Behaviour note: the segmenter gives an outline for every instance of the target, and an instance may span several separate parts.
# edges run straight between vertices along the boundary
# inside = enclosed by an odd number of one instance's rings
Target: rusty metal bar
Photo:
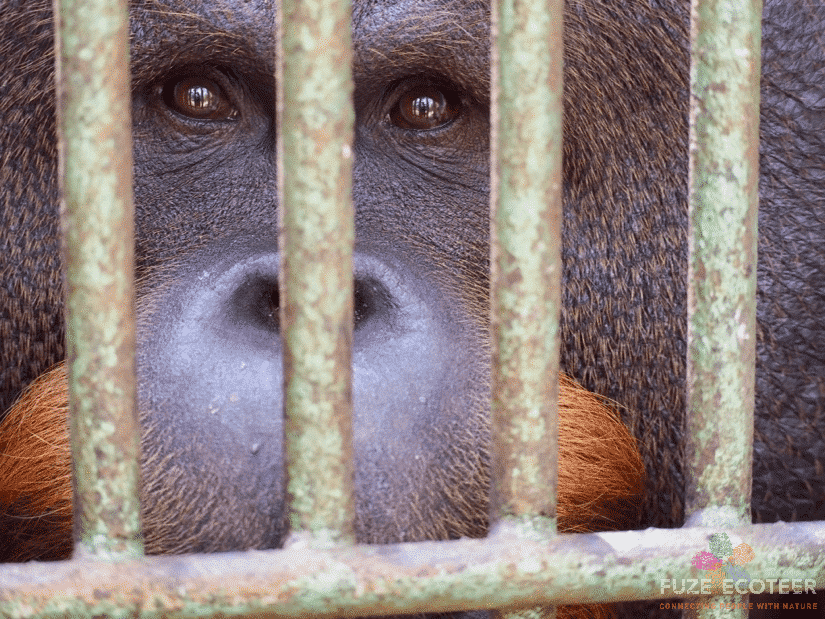
[[[556,531],[556,493],[557,483],[559,335],[561,264],[562,38],[563,1],[559,0],[497,0],[492,6],[491,98],[491,302],[493,456],[490,513],[493,537],[513,537],[513,544],[533,535],[553,535]],[[553,618],[554,607],[533,608],[495,614],[508,619]]]
[[[754,399],[756,264],[761,1],[712,0],[693,3],[692,25],[694,45],[691,72],[690,197],[690,259],[688,343],[688,376],[689,480],[686,491],[687,515],[710,508],[726,508],[735,523],[750,522],[751,473]]]
[[[294,535],[308,543],[353,542],[353,480],[351,434],[351,354],[353,318],[352,250],[354,238],[351,191],[353,126],[354,118],[352,98],[350,0],[281,0],[277,9],[279,52],[277,83],[278,94],[280,219],[282,312],[281,321],[284,346],[285,425],[290,523]]]
[[[374,616],[407,612],[441,612],[545,604],[552,600],[561,604],[637,599],[669,599],[680,589],[698,578],[691,558],[706,545],[715,528],[692,528],[535,537],[531,539],[465,539],[445,542],[227,553],[213,555],[148,557],[116,565],[86,561],[6,565],[0,573],[0,616],[21,619],[104,616],[167,618],[235,616],[245,613],[278,617]],[[747,526],[728,530],[730,537],[744,539],[754,550],[754,558],[748,566],[752,574],[767,575],[748,584],[755,591],[821,590],[825,585],[825,557],[822,553],[825,523],[797,523]],[[708,598],[686,593],[687,602],[706,603]]]
[[[493,521],[506,516],[542,515],[555,519],[557,468],[557,421],[560,295],[562,46],[561,42],[563,2],[556,0],[523,1],[499,0],[493,21],[492,88],[491,257],[491,277],[493,368],[493,490],[491,498],[491,514]]]
[[[490,509],[493,536],[504,538],[512,535],[514,544],[534,534],[555,534],[558,467],[559,322],[561,298],[562,17],[565,8],[562,0],[497,0],[492,8],[490,177],[491,301],[493,458]],[[555,618],[554,607],[533,608],[495,614],[508,619]]]
[[[63,246],[67,270],[67,358],[73,463],[75,556],[128,557],[142,554],[139,515],[139,437],[136,410],[135,369],[133,219],[131,128],[131,96],[129,74],[128,17],[126,0],[55,0],[59,144]]]
[[[690,113],[688,343],[687,380],[688,385],[686,515],[687,525],[728,527],[751,522],[751,489],[755,366],[756,260],[759,161],[758,157],[760,78],[761,0],[696,0],[692,2],[691,36],[692,40]],[[747,617],[748,594],[710,599],[733,606],[733,610],[718,608],[686,609],[684,617]],[[731,544],[717,544],[716,556],[724,562],[733,551]],[[736,567],[726,562],[720,569],[725,577],[733,577],[726,570]]]

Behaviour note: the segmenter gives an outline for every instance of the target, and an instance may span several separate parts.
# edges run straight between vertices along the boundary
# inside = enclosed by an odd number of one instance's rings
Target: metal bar
[[[492,521],[508,516],[543,515],[555,520],[557,469],[557,414],[559,358],[561,185],[562,33],[563,2],[556,0],[525,2],[500,0],[493,14],[493,51],[491,211],[491,285],[493,365],[493,487],[491,499]]]
[[[352,542],[354,517],[351,433],[351,353],[353,316],[352,248],[354,240],[351,192],[353,125],[351,58],[351,8],[348,0],[282,0],[277,10],[279,51],[277,83],[278,92],[280,217],[282,252],[281,273],[285,387],[285,444],[289,481],[290,522],[293,534],[308,543]]]
[[[4,566],[0,573],[0,616],[22,619],[95,616],[164,617],[168,618],[233,616],[252,612],[271,617],[373,616],[409,612],[441,612],[554,603],[564,604],[636,599],[668,599],[698,578],[691,559],[718,529],[694,528],[550,536],[517,541],[488,539],[367,546],[226,553],[207,555],[149,557],[114,565],[105,562],[37,563]],[[746,526],[728,530],[729,536],[747,541],[755,553],[748,567],[752,574],[763,574],[771,580],[754,579],[749,586],[755,591],[819,590],[825,586],[825,556],[822,552],[825,523],[797,523]],[[702,603],[709,599],[686,593],[687,602]],[[787,602],[796,602],[800,596],[788,595]]]
[[[493,455],[490,512],[493,536],[515,537],[510,543],[519,543],[526,535],[556,533],[556,492],[557,484],[559,335],[561,263],[562,43],[562,0],[497,0],[492,6],[491,99],[491,301]],[[509,619],[556,616],[553,607],[496,613]]]
[[[692,39],[690,116],[688,342],[687,378],[688,382],[686,524],[729,527],[750,522],[755,365],[756,259],[759,160],[758,156],[760,77],[761,0],[693,0],[692,5],[691,34]],[[748,617],[747,594],[729,597],[715,596],[716,608],[687,609],[684,617]],[[734,553],[731,544],[718,544],[714,554],[724,561]],[[726,611],[722,603],[734,606]]]
[[[131,122],[131,98],[129,74],[128,19],[126,0],[55,0],[58,115],[62,203],[63,246],[67,269],[67,356],[73,463],[75,556],[128,557],[142,554],[139,514],[139,437],[136,410],[134,351],[133,226]]]
[[[757,0],[711,0],[694,3],[692,23],[694,46],[691,71],[690,194],[690,255],[688,349],[688,376],[689,480],[686,491],[686,514],[710,508],[727,508],[729,517],[723,524],[750,522],[755,353],[756,264],[761,1]]]

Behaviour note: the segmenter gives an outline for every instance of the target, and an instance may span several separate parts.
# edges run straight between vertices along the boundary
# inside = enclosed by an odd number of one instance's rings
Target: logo
[[[746,567],[756,556],[752,547],[746,543],[739,543],[735,547],[726,533],[718,533],[711,536],[709,543],[709,551],[700,551],[691,559],[691,566],[705,573],[703,578],[687,579],[662,579],[661,584],[661,593],[681,597],[691,595],[725,595],[723,596],[768,593],[815,593],[816,579],[786,578],[753,578]]]
[[[755,554],[752,548],[746,543],[742,543],[734,547],[726,533],[717,533],[712,536],[709,543],[710,552],[702,551],[696,554],[691,561],[691,566],[708,572],[707,578],[710,582],[710,594],[721,595],[723,591],[724,581],[729,580],[737,583],[744,582],[745,588],[751,583],[752,579],[744,566],[755,558]]]

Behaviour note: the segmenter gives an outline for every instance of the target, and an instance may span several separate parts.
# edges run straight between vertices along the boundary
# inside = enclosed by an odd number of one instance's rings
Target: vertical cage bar
[[[686,517],[688,525],[727,526],[750,522],[755,358],[756,268],[761,11],[761,0],[693,0],[691,24],[692,49],[690,119],[688,337],[687,379],[688,383]],[[747,611],[724,611],[718,609],[698,611],[697,617],[747,615]],[[745,602],[746,597],[726,601]]]
[[[136,412],[134,347],[133,232],[131,101],[129,74],[128,14],[126,0],[55,0],[60,176],[62,195],[61,210],[67,277],[67,357],[73,462],[75,555],[132,556],[142,553],[139,516],[139,436]]]
[[[349,0],[281,0],[277,11],[279,50],[277,85],[280,130],[279,167],[281,245],[282,329],[284,344],[286,454],[289,480],[290,522],[293,533],[308,532],[313,543],[353,542],[353,479],[351,437],[351,352],[353,317],[352,247],[354,240],[352,198],[353,91],[351,65],[351,6]]]
[[[737,521],[750,523],[751,466],[754,398],[756,258],[761,1],[757,0],[716,0],[694,2],[692,20],[693,47],[691,74],[690,193],[690,258],[688,348],[689,430],[691,467],[686,499],[688,514],[711,507],[728,507]]]
[[[491,514],[494,521],[505,516],[542,515],[554,519],[557,475],[557,420],[560,294],[562,47],[562,2],[557,0],[519,1],[499,0],[493,19],[492,171],[491,178],[491,296],[492,312],[494,457]]]
[[[491,305],[493,450],[490,513],[491,523],[514,519],[554,535],[556,528],[556,495],[557,483],[559,335],[561,261],[560,250],[561,208],[562,100],[562,0],[497,0],[492,7],[491,94]],[[555,610],[551,607],[496,613],[509,619],[554,618]]]

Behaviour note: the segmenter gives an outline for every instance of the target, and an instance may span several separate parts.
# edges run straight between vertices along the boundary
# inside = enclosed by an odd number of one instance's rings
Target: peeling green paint
[[[751,522],[751,499],[755,362],[756,266],[761,10],[761,0],[694,0],[692,9],[691,103],[690,112],[688,342],[687,377],[688,391],[685,513],[688,524],[725,526]],[[685,617],[747,616],[747,610],[724,611],[718,607],[686,610]],[[710,598],[708,602],[746,603],[748,595]]]
[[[351,417],[351,356],[353,309],[352,252],[354,237],[351,192],[353,120],[351,61],[350,4],[347,0],[283,0],[278,8],[279,54],[278,74],[279,156],[279,186],[281,190],[282,314],[285,384],[285,428],[291,527],[302,544],[310,543],[302,533],[309,532],[317,544],[353,541]]]
[[[494,478],[490,513],[494,521],[502,516],[540,514],[555,518],[558,374],[558,326],[560,307],[561,149],[561,101],[562,97],[561,52],[562,2],[526,2],[500,1],[494,8],[493,33],[499,51],[492,58],[493,78],[491,208],[491,301],[492,305]]]
[[[693,44],[691,79],[690,188],[690,255],[688,349],[688,481],[686,491],[687,516],[707,508],[729,507],[736,511],[741,522],[750,522],[750,510],[754,388],[758,149],[761,1],[716,0],[694,3],[692,16]]]
[[[500,0],[492,6],[491,121],[491,302],[493,461],[490,513],[492,523],[505,519],[498,527],[534,527],[537,517],[543,533],[555,533],[557,471],[560,274],[562,99],[562,2],[554,0],[530,2]],[[513,619],[556,616],[553,607],[495,613],[502,618]],[[527,559],[515,566],[516,573],[541,570],[541,564]]]
[[[444,612],[637,599],[667,599],[673,597],[662,581],[698,578],[690,559],[705,548],[719,528],[664,529],[561,536],[510,519],[486,539],[327,548],[299,547],[282,550],[238,552],[209,555],[148,557],[119,564],[87,560],[60,563],[9,565],[0,568],[0,616],[16,619],[46,619],[54,617],[130,616],[152,618],[226,617],[254,613],[283,618],[385,615],[406,612]],[[733,539],[746,540],[755,553],[747,568],[753,578],[795,580],[803,587],[806,580],[816,591],[825,587],[825,524],[800,522],[747,526],[724,530]]]
[[[132,160],[131,137],[131,95],[129,79],[128,22],[125,2],[63,0],[57,7],[58,117],[62,138],[59,144],[65,260],[67,267],[67,349],[75,494],[75,522],[76,554],[125,559],[142,553],[138,498],[139,472],[139,439],[135,402],[134,337]]]

